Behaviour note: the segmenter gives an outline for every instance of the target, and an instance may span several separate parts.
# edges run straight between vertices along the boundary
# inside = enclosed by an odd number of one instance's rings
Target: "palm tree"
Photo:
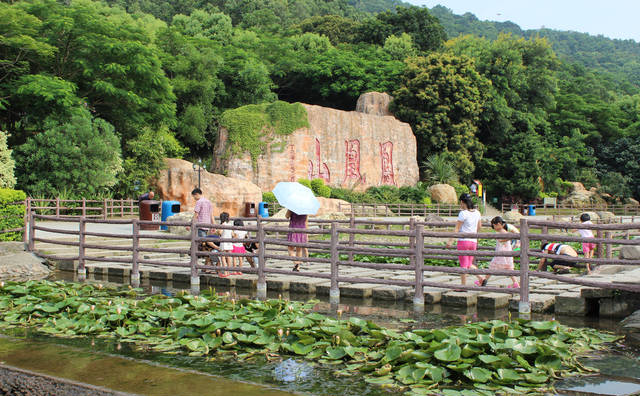
[[[425,180],[429,181],[432,184],[457,182],[458,176],[449,156],[445,152],[431,155],[422,164],[422,166],[425,171]]]

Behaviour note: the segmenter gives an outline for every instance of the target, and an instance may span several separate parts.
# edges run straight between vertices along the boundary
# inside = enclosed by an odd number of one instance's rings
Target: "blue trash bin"
[[[266,202],[260,202],[259,204],[259,208],[258,212],[260,216],[260,217],[267,218],[269,217],[269,214]]]
[[[180,212],[180,202],[176,201],[162,201],[161,217],[161,221],[167,221],[168,217],[170,217]],[[167,230],[168,226],[165,225],[161,226],[161,230]]]
[[[528,206],[528,215],[531,216],[535,216],[536,214],[536,206],[532,204]]]

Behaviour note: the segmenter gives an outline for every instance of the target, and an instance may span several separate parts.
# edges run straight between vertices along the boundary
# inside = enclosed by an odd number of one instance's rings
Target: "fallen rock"
[[[389,110],[389,105],[393,98],[389,94],[377,92],[369,92],[363,94],[358,98],[356,106],[356,112],[357,112],[380,116],[392,116],[392,114]]]
[[[168,218],[166,222],[190,222],[194,216],[194,212],[182,212],[174,215]],[[186,235],[184,236],[190,235],[190,231],[187,230],[185,226],[176,226],[168,225],[168,233],[175,235]]]
[[[331,214],[336,213],[350,213],[350,209],[351,207],[350,203],[344,200],[320,197],[316,197],[320,203],[320,208],[316,216],[322,216]]]
[[[511,210],[511,211],[505,213],[503,217],[504,220],[508,223],[513,224],[517,226],[520,222],[520,220],[524,217],[519,211],[515,210]]]
[[[601,219],[598,213],[596,212],[584,212],[579,216],[578,217],[578,222],[580,218],[584,213],[585,214],[589,215],[591,221],[594,222],[595,222]]]
[[[262,200],[262,192],[259,187],[247,180],[232,178],[217,174],[210,173],[203,169],[201,173],[201,188],[204,196],[212,202],[214,209],[214,215],[218,215],[222,212],[227,212],[233,217],[244,216],[245,202],[258,203]],[[161,172],[155,183],[156,190],[161,198],[165,200],[173,200],[181,202],[181,211],[192,211],[195,205],[195,201],[191,195],[191,191],[198,186],[198,173],[193,170],[193,164],[185,160],[169,158],[165,160],[167,168]]]
[[[424,221],[429,223],[432,222],[445,222],[445,219],[437,215],[433,214],[429,214],[424,220]]]
[[[583,184],[580,182],[570,182],[573,186],[573,192],[583,192],[587,191]]]
[[[614,213],[607,211],[598,211],[597,214],[600,220],[604,222],[610,222],[613,220],[615,220],[616,216]]]
[[[21,242],[2,242],[0,245],[0,279],[22,281],[40,279],[46,278],[51,272],[44,259],[38,257],[32,253],[24,251],[24,244]]]
[[[428,188],[430,192],[432,201],[442,203],[454,204],[458,203],[458,198],[454,187],[450,185],[446,184],[436,184]]]
[[[623,259],[632,259],[636,260],[640,259],[640,246],[635,245],[625,245],[627,246],[622,246],[620,252],[620,257]],[[638,237],[634,237],[633,240],[639,239]]]

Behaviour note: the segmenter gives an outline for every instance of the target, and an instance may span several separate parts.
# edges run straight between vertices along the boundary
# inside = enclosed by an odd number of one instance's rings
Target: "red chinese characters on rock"
[[[381,185],[396,185],[393,167],[393,144],[390,140],[386,142],[380,144],[381,172]]]
[[[360,141],[357,139],[351,140],[345,141],[346,146],[345,165],[345,176],[343,181],[343,185],[349,181],[359,181],[363,179],[360,172]]]
[[[296,181],[295,163],[296,157],[295,147],[292,143],[288,146],[289,164],[289,181],[293,182]]]
[[[326,163],[322,162],[321,157],[321,148],[319,140],[316,137],[315,142],[315,157],[316,163],[314,166],[314,161],[310,160],[308,166],[308,176],[309,180],[316,178],[320,178],[324,180],[326,184],[330,183],[330,172],[328,167]]]

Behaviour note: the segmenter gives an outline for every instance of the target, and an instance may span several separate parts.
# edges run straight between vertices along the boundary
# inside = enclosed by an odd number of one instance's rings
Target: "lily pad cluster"
[[[448,395],[485,395],[542,392],[548,390],[553,379],[595,371],[582,365],[576,357],[616,340],[618,336],[589,329],[573,329],[552,321],[496,320],[438,329],[392,330],[358,318],[336,319],[310,310],[315,302],[301,303],[278,299],[265,301],[237,300],[211,292],[197,296],[182,294],[172,297],[161,295],[142,296],[139,289],[115,289],[85,284],[42,281],[0,283],[0,328],[29,327],[43,333],[64,337],[92,336],[113,337],[141,348],[167,353],[184,353],[216,359],[280,359],[288,355],[332,368],[337,375],[362,375],[367,382],[404,390],[413,395],[443,394]]]

